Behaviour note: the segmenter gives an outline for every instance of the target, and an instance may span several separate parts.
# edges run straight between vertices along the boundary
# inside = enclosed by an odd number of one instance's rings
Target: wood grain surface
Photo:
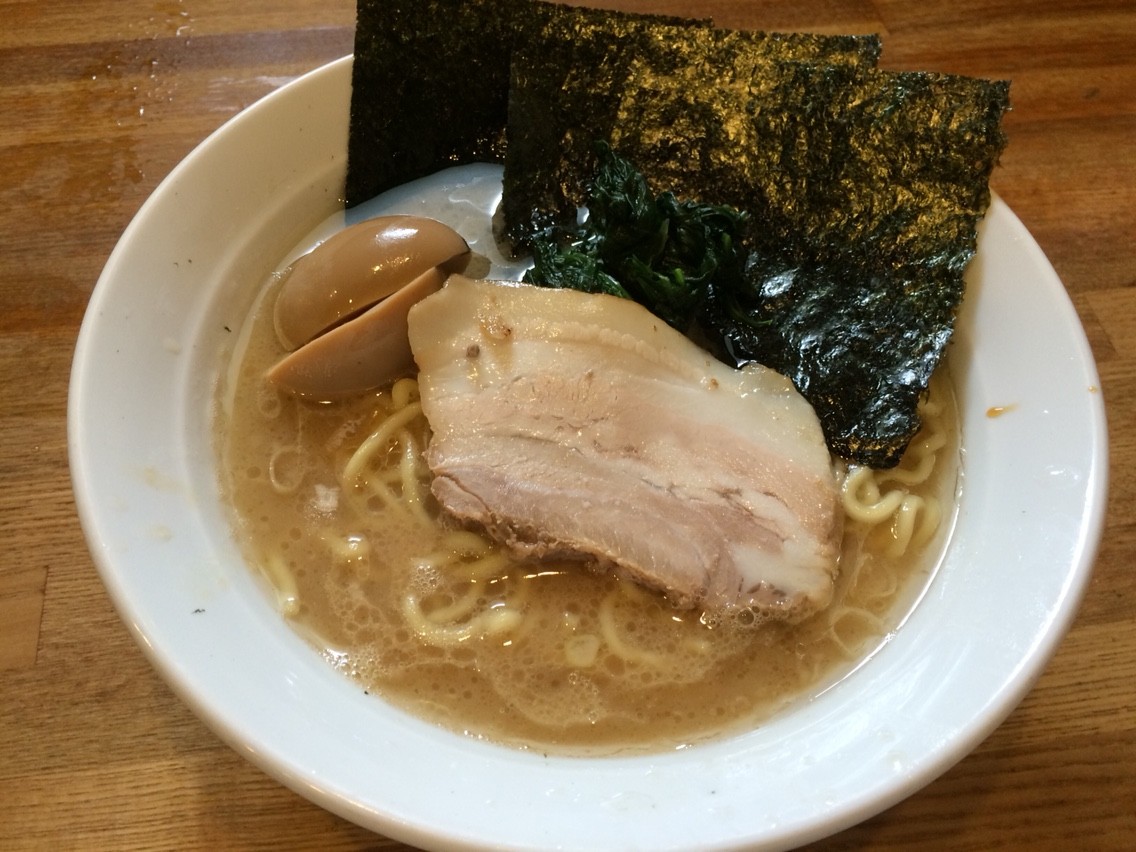
[[[120,234],[155,186],[190,150],[223,122],[294,76],[352,51],[354,0],[83,0],[0,0],[0,673],[0,849],[405,849],[331,815],[265,776],[208,730],[155,674],[110,605],[80,531],[69,481],[65,426],[69,371],[78,329],[96,278]],[[711,17],[729,27],[881,33],[888,68],[936,70],[1012,79],[1013,110],[1005,120],[1010,142],[992,184],[1035,236],[1070,292],[1097,358],[1110,428],[1111,486],[1106,530],[1095,572],[1076,622],[1035,688],[1007,721],[961,763],[899,805],[814,847],[818,849],[1136,849],[1136,331],[1136,5],[1128,0],[919,0],[644,0],[622,7]]]

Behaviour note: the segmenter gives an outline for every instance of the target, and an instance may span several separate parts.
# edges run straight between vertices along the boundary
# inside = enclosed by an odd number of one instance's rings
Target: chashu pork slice
[[[616,297],[451,276],[443,288],[414,306],[409,317],[410,343],[418,366],[422,406],[433,433],[426,457],[434,476],[432,491],[446,512],[465,524],[479,527],[523,555],[585,558],[621,571],[683,606],[744,607],[793,619],[828,605],[832,595],[842,521],[837,477],[816,415],[787,379],[761,366],[736,370],[721,363],[636,303]]]

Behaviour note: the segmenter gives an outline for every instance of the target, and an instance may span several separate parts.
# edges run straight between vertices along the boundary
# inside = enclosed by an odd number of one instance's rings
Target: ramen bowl
[[[1065,290],[1033,239],[997,197],[985,220],[950,358],[960,409],[964,479],[956,525],[937,574],[905,620],[869,658],[830,687],[751,731],[663,753],[605,757],[558,757],[494,744],[439,728],[388,705],[336,670],[282,618],[236,543],[219,489],[212,420],[217,382],[259,286],[306,238],[341,215],[352,63],[349,56],[297,79],[230,121],[187,157],[158,188],[125,231],[96,287],[80,333],[73,369],[68,422],[73,481],[80,517],[96,565],[114,604],[159,673],[219,736],[280,782],[329,810],[382,834],[425,848],[498,849],[688,849],[787,848],[836,832],[901,801],[963,758],[1009,714],[1034,683],[1069,625],[1089,576],[1103,520],[1107,465],[1103,408],[1092,357]]]

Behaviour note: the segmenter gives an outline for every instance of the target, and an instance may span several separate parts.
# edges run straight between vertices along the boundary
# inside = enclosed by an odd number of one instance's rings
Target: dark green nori
[[[815,408],[831,450],[852,462],[879,469],[895,466],[920,425],[916,409],[952,333],[961,279],[940,267],[907,268],[884,275],[863,268],[799,265],[755,253],[750,260],[751,285],[761,293],[755,300],[713,290],[701,320],[708,336],[720,340],[728,359],[738,364],[756,361],[787,375]]]
[[[709,28],[681,29],[659,22],[625,22],[614,28],[599,21],[554,17],[515,43],[509,102],[509,134],[505,160],[503,210],[505,234],[517,249],[525,246],[534,235],[549,225],[570,223],[587,193],[587,185],[596,168],[595,142],[606,141],[644,173],[652,190],[708,200],[710,159],[729,157],[715,172],[716,178],[737,182],[730,168],[751,152],[721,144],[726,135],[742,129],[752,88],[767,80],[779,61],[793,60],[873,66],[879,55],[879,40],[873,36],[828,36],[737,31]]]
[[[451,166],[475,162],[502,162],[504,153],[510,66],[514,44],[553,20],[563,27],[577,20],[616,31],[628,22],[666,22],[677,26],[706,24],[671,17],[572,7],[535,0],[358,0],[357,9],[347,173],[344,198],[348,207],[361,203],[390,188]]]
[[[1000,120],[1008,105],[1008,84],[934,74],[861,71],[850,74],[799,66],[787,69],[782,92],[809,93],[788,103],[783,93],[760,107],[754,121],[763,146],[745,167],[754,190],[744,207],[752,214],[749,243],[753,250],[743,291],[712,293],[703,321],[734,359],[761,362],[789,376],[817,411],[831,449],[850,460],[878,468],[894,466],[920,425],[916,406],[944,352],[964,290],[964,272],[976,249],[976,228],[989,203],[988,179],[1005,142]]]
[[[533,204],[546,205],[547,219],[563,222],[583,199],[576,160],[563,164],[556,152],[570,147],[554,140],[597,134],[643,172],[653,190],[745,210],[752,216],[747,241],[754,251],[746,285],[736,291],[713,290],[700,322],[728,359],[759,361],[788,375],[815,407],[833,451],[855,462],[881,468],[895,465],[920,424],[916,407],[950,337],[963,290],[963,273],[976,248],[976,228],[989,202],[988,178],[1005,143],[1000,120],[1008,105],[1008,84],[945,75],[885,72],[853,62],[756,62],[743,75],[673,41],[652,42],[620,70],[620,103],[613,112],[606,84],[595,98],[601,118],[571,118],[531,97],[522,115],[527,127],[559,129],[530,151],[510,142],[506,163],[505,204],[520,212]],[[576,116],[588,116],[586,83],[566,67],[560,78],[578,102]],[[517,115],[521,88],[515,62],[510,112]],[[522,233],[546,220],[513,221]],[[691,32],[687,42],[708,38],[703,32]],[[550,62],[566,63],[558,53],[548,53]],[[518,63],[528,48],[517,45]]]
[[[789,375],[816,408],[832,450],[852,460],[881,468],[894,464],[919,425],[915,406],[950,337],[967,264],[975,251],[975,228],[989,201],[987,180],[1004,143],[999,121],[1008,104],[1007,84],[928,74],[893,74],[872,70],[880,46],[876,38],[782,35],[678,28],[678,20],[568,7],[527,0],[359,0],[346,195],[349,207],[407,181],[462,162],[506,160],[505,211],[511,237],[522,242],[540,225],[572,218],[594,168],[593,143],[603,139],[644,171],[652,190],[749,211],[753,251],[746,284],[728,293],[712,290],[701,322],[736,360],[759,360]],[[526,133],[504,138],[507,119]]]
[[[358,204],[387,189],[450,166],[467,162],[500,160],[507,97],[509,51],[498,46],[510,44],[520,16],[527,16],[531,0],[358,0],[345,200],[348,206]]]

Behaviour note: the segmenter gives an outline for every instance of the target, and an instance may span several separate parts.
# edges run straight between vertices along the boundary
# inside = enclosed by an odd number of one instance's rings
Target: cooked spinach
[[[597,145],[599,167],[587,199],[588,217],[579,225],[554,227],[532,243],[534,266],[524,280],[538,285],[607,293],[636,300],[673,327],[687,331],[707,299],[712,286],[731,290],[740,285],[745,256],[740,237],[748,215],[731,207],[678,199],[670,191],[654,196],[641,173],[604,143]]]

